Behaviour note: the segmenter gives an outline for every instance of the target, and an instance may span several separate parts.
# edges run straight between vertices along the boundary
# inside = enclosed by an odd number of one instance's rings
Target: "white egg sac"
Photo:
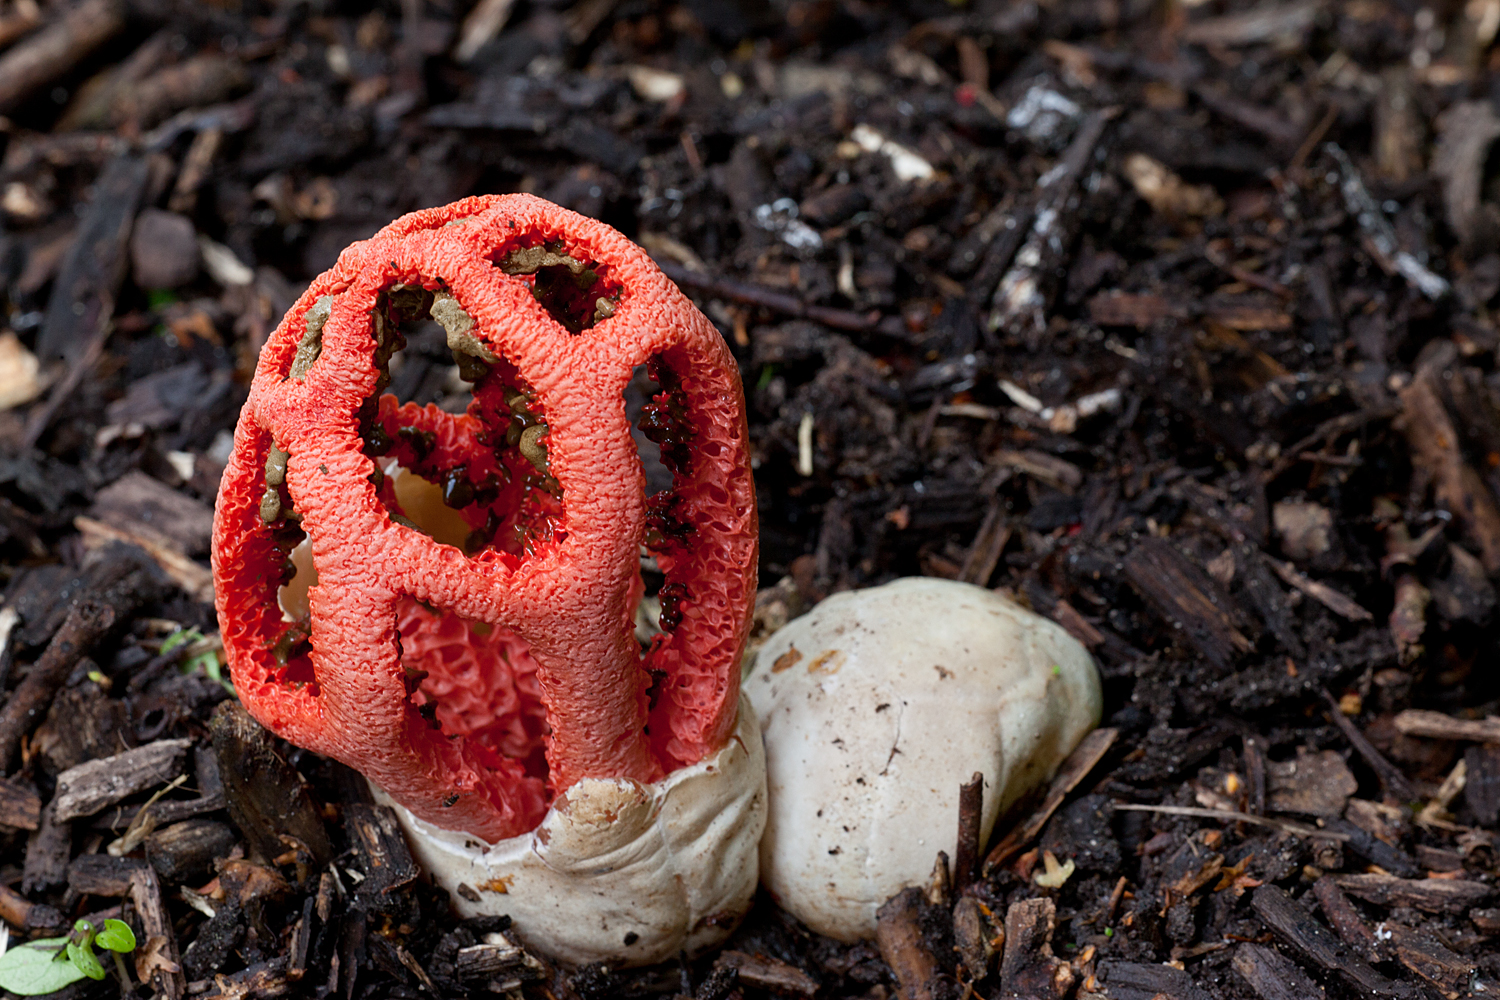
[[[940,579],[908,578],[875,588],[835,595],[770,637],[744,686],[760,720],[767,761],[769,816],[760,851],[762,883],[780,905],[818,933],[846,941],[874,935],[877,907],[904,887],[925,883],[939,849],[955,856],[959,788],[978,770],[985,778],[982,841],[1006,807],[1049,777],[1100,718],[1102,701],[1098,672],[1087,650],[1058,625],[980,587]]]

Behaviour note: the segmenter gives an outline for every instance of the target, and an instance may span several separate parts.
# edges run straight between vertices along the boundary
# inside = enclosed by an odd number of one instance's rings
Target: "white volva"
[[[1098,672],[1088,652],[1059,626],[983,588],[939,579],[913,578],[831,597],[778,632],[763,646],[745,688],[760,719],[766,751],[770,813],[761,848],[761,879],[777,902],[813,930],[845,941],[874,936],[878,906],[904,887],[926,882],[939,849],[955,854],[958,788],[980,770],[985,779],[982,837],[987,838],[1000,812],[1049,776],[1099,720],[1102,701]]]
[[[441,829],[419,819],[375,789],[378,800],[393,807],[419,864],[449,893],[460,916],[510,915],[516,935],[538,951],[570,963],[646,964],[700,951],[725,939],[750,907],[757,881],[757,846],[765,826],[767,802],[762,744],[753,708],[742,696],[735,735],[722,751],[649,785],[618,779],[583,779],[557,798],[536,831],[488,846],[472,837]]]

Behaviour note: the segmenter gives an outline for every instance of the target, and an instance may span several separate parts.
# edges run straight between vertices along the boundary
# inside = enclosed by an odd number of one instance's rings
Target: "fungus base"
[[[555,799],[537,830],[487,846],[474,838],[423,822],[372,784],[377,799],[393,807],[416,857],[464,917],[509,915],[523,940],[542,942],[545,951],[567,962],[646,964],[709,948],[726,938],[749,907],[758,880],[758,847],[767,816],[764,757],[758,722],[748,700],[741,697],[735,735],[723,750],[649,785],[621,779],[583,779]]]

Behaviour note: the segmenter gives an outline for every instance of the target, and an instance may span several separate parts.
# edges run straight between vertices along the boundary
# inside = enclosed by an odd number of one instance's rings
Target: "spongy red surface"
[[[473,740],[502,757],[521,763],[525,768],[528,800],[525,812],[540,819],[546,805],[544,745],[548,729],[536,665],[525,642],[508,630],[465,621],[456,615],[435,613],[409,598],[398,604],[398,619],[402,665],[418,682],[417,704],[433,703],[435,715],[445,732]]]
[[[493,841],[534,827],[545,799],[583,776],[624,776],[647,781],[723,747],[733,728],[741,651],[755,591],[756,521],[741,388],[734,362],[717,331],[634,245],[612,229],[530,196],[474,198],[401,218],[370,240],[351,246],[290,310],[262,353],[221,488],[215,523],[214,571],[221,630],[237,690],[256,718],[291,741],[337,758],[365,773],[421,818]],[[398,283],[447,289],[476,321],[476,333],[530,389],[548,425],[549,472],[560,487],[561,501],[537,491],[496,499],[492,507],[520,529],[472,556],[396,522],[375,484],[356,413],[376,385],[371,315],[382,290]],[[670,584],[678,586],[680,623],[643,659],[632,634],[647,503],[621,395],[634,367],[656,358],[679,379],[690,459],[674,482],[674,515],[685,531],[656,553]],[[309,591],[311,642],[307,650],[280,664],[273,649],[286,627],[275,597],[284,556],[258,515],[266,455],[273,441],[290,453],[286,489],[310,539],[319,582]],[[513,249],[545,244],[588,262],[618,297],[613,316],[570,334],[532,297],[530,284],[493,266]],[[494,452],[495,401],[482,388],[463,417],[381,403],[380,419],[432,431],[439,450],[479,478],[485,450]],[[301,380],[287,377],[310,307],[324,294],[334,297],[318,360]],[[504,633],[529,649],[535,671],[495,671],[479,664]],[[465,645],[414,694],[397,621],[408,621],[415,657],[442,659]],[[548,732],[522,695],[533,678]],[[545,788],[532,751],[539,735],[547,753]],[[431,629],[409,617],[424,605],[437,611]],[[436,728],[421,714],[428,690],[436,700]],[[483,622],[495,630],[479,638],[465,622]],[[515,708],[496,692],[513,684]]]

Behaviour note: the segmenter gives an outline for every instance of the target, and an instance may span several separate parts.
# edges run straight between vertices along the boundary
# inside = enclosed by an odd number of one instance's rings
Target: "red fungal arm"
[[[367,241],[349,247],[292,308],[263,350],[221,486],[213,536],[216,599],[226,652],[240,698],[263,724],[292,742],[349,763],[426,821],[495,841],[534,828],[552,795],[586,776],[650,781],[723,747],[734,726],[742,649],[756,585],[756,518],[742,392],[735,363],[717,331],[637,247],[611,228],[531,196],[475,198],[402,217]],[[448,293],[473,322],[474,349],[461,366],[477,380],[468,413],[455,415],[378,398],[389,357],[400,342],[392,319],[428,304]],[[644,363],[662,387],[641,421],[675,475],[671,491],[648,500],[622,397],[635,367]],[[448,545],[410,525],[398,483],[381,471],[393,464],[442,488],[459,523]],[[662,635],[643,657],[633,633],[643,542],[664,571]],[[316,571],[305,621],[286,622],[277,599],[292,548],[306,533]]]

